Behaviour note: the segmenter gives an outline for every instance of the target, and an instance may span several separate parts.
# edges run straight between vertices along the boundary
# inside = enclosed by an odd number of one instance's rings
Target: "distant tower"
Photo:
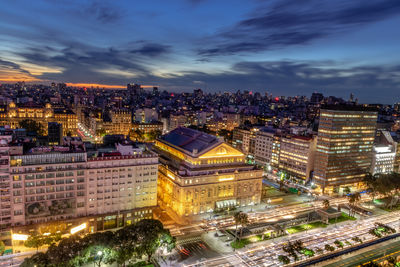
[[[131,84],[127,84],[127,88],[128,92],[133,93],[131,94],[137,95],[141,93],[143,89],[142,89],[141,85],[133,83],[129,83]]]
[[[350,95],[349,102],[353,102],[354,100],[354,95],[352,92]]]

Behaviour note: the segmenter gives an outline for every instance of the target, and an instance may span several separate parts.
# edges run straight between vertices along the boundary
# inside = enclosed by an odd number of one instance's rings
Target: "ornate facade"
[[[55,109],[48,103],[44,106],[32,103],[28,103],[23,105],[16,105],[13,101],[6,106],[0,108],[0,125],[9,125],[12,129],[20,128],[19,123],[24,120],[29,119],[39,123],[42,125],[46,135],[47,134],[48,128],[48,122],[56,122],[62,124],[63,132],[64,137],[68,134],[76,135],[77,127],[77,117],[75,113],[70,110],[64,109]]]
[[[225,143],[220,138],[187,128],[177,128],[156,141],[155,150],[160,154],[160,162],[158,184],[158,197],[160,206],[172,209],[179,216],[189,216],[222,209],[256,204],[260,203],[262,180],[262,171],[245,163],[245,154]]]

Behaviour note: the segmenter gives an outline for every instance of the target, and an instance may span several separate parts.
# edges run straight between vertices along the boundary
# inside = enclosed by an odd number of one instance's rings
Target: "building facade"
[[[269,172],[272,168],[277,169],[279,166],[279,159],[281,142],[281,138],[282,134],[274,129],[267,128],[261,129],[257,132],[255,140],[255,146],[254,151],[255,163],[266,168]]]
[[[138,130],[145,134],[147,134],[152,132],[159,131],[161,134],[163,130],[163,123],[158,121],[153,121],[151,122],[146,123],[140,122],[133,122],[132,125],[132,130],[134,131]]]
[[[377,117],[377,112],[357,108],[341,110],[342,109],[321,109],[320,114],[320,119],[318,131],[318,136],[314,178],[320,190],[329,193],[338,193],[343,186],[358,187],[363,178],[370,170],[372,159],[372,148],[374,143]]]
[[[6,146],[0,146],[1,165],[0,169],[1,197],[0,223],[3,229],[13,230],[22,229],[26,230],[30,225],[41,227],[58,222],[70,229],[85,222],[86,226],[85,230],[91,232],[109,229],[131,224],[145,218],[152,218],[154,208],[157,204],[157,186],[158,156],[151,151],[140,151],[132,149],[120,149],[122,152],[109,153],[87,152],[76,149],[70,152],[69,147],[56,146],[51,148],[37,148],[25,154],[9,155],[10,148]]]
[[[258,128],[244,128],[236,127],[238,128],[234,128],[232,136],[232,146],[240,150],[245,154],[249,154],[250,150],[254,150],[255,149],[250,147],[252,141],[254,142],[256,135],[258,131]]]
[[[160,157],[158,195],[160,206],[171,210],[181,217],[194,215],[232,207],[260,204],[262,177],[262,170],[245,163],[245,154],[223,142],[220,138],[191,129],[185,128],[178,128],[156,140],[155,149]]]
[[[392,145],[389,145],[385,146],[374,146],[373,149],[373,155],[371,167],[371,171],[370,171],[373,175],[376,174],[385,174],[390,173],[394,171],[394,165],[396,154],[395,149]]]
[[[70,110],[62,109],[55,109],[48,103],[44,106],[31,103],[24,104],[18,105],[13,102],[10,102],[7,107],[3,108],[0,117],[0,125],[8,125],[14,129],[19,128],[19,124],[21,121],[29,119],[34,121],[40,123],[44,130],[44,134],[47,135],[48,129],[48,122],[55,122],[59,123],[63,125],[63,135],[66,136],[67,134],[76,135],[77,133],[77,124],[78,122],[76,114]]]
[[[293,177],[301,180],[307,182],[311,178],[312,172],[314,168],[314,161],[316,149],[317,138],[314,136],[294,136],[290,135],[281,138],[280,143],[279,165],[279,169],[285,171]]]

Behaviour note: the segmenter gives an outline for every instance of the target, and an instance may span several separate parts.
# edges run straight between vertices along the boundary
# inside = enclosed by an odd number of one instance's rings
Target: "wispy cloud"
[[[273,4],[259,9],[247,18],[239,22],[232,27],[224,30],[211,37],[206,41],[212,44],[198,50],[199,56],[206,57],[242,53],[257,52],[289,46],[306,44],[329,35],[352,29],[357,26],[372,23],[400,14],[400,1],[394,0],[373,0],[367,1],[357,0],[353,1],[341,0],[336,1],[324,0],[316,0],[294,1],[287,0],[283,1],[278,1]]]

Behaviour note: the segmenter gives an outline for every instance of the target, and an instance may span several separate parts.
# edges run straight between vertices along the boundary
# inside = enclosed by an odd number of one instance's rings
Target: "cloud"
[[[86,15],[93,16],[99,21],[103,23],[112,23],[118,21],[122,16],[121,11],[116,8],[115,5],[107,4],[107,2],[106,1],[102,2],[96,1],[91,3],[88,7],[84,8],[84,12]]]
[[[5,71],[5,69],[12,70],[22,73],[26,74],[30,74],[29,72],[23,69],[17,64],[13,62],[8,61],[0,59],[0,69],[3,71]]]
[[[400,13],[400,1],[394,0],[374,0],[366,1],[358,0],[354,1],[340,0],[336,1],[324,0],[316,0],[294,1],[287,0],[275,2],[275,4],[260,8],[249,17],[239,22],[232,27],[224,30],[211,37],[206,42],[216,44],[202,48],[197,51],[200,56],[205,57],[224,55],[229,55],[239,53],[258,52],[290,46],[307,44],[318,39],[363,25],[379,21]]]
[[[63,81],[79,83],[84,83],[88,82],[95,83],[114,83],[120,81],[122,76],[125,79],[129,79],[129,75],[132,77],[144,75],[150,71],[147,69],[137,56],[131,54],[128,50],[112,48],[101,48],[90,46],[80,43],[72,43],[62,49],[55,50],[51,53],[47,53],[36,49],[28,49],[24,51],[16,54],[23,59],[25,63],[45,66],[49,68],[61,68],[63,71],[59,73],[54,73],[44,72],[43,74],[35,76],[40,79],[48,81]]]
[[[166,78],[150,76],[146,77],[142,77],[144,83],[148,83],[152,82],[158,84],[163,88],[174,90],[182,90],[187,91],[199,86],[197,81],[201,81],[203,89],[215,92],[222,91],[249,90],[258,91],[263,93],[267,91],[275,95],[311,95],[312,92],[319,91],[327,95],[341,96],[347,98],[351,91],[362,101],[367,102],[371,102],[393,103],[393,92],[400,90],[400,65],[392,66],[363,66],[344,68],[340,62],[328,61],[294,61],[286,60],[284,61],[249,62],[240,62],[233,65],[230,70],[219,73],[215,73],[211,74],[198,71],[191,72],[189,71],[183,72],[178,76],[169,76]],[[379,95],[376,94],[379,89]]]
[[[161,44],[153,43],[146,43],[139,48],[131,50],[130,52],[134,54],[137,54],[149,57],[156,57],[170,52],[170,46]]]

